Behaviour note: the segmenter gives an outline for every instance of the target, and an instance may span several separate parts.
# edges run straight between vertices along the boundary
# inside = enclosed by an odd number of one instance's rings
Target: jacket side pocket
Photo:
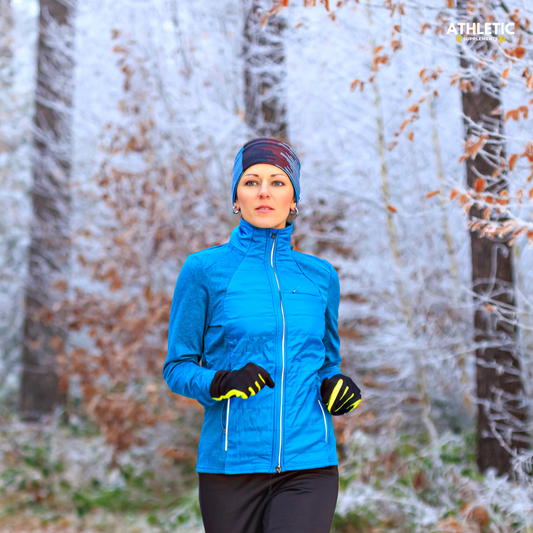
[[[324,422],[325,432],[325,441],[326,443],[328,439],[327,436],[327,422],[324,410],[322,405],[320,399],[317,399],[319,405],[322,412]]]
[[[223,431],[222,435],[223,439],[223,446],[225,451],[227,451],[228,447],[229,420],[230,412],[230,402],[231,398],[227,398],[227,401],[225,417],[225,422],[223,425]]]

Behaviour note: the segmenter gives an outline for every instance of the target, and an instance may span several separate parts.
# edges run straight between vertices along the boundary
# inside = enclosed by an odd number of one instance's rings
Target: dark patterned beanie
[[[287,143],[273,138],[262,137],[250,140],[242,146],[236,156],[234,161],[232,183],[232,204],[234,204],[236,197],[236,192],[239,181],[245,170],[251,166],[260,163],[265,163],[273,165],[285,171],[291,181],[294,188],[296,203],[300,202],[300,186],[299,181],[301,165],[297,155]]]

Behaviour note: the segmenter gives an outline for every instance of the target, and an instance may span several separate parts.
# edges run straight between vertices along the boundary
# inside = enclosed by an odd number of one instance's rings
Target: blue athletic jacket
[[[291,222],[281,229],[259,228],[242,219],[232,232],[229,242],[188,255],[178,277],[171,306],[167,355],[162,374],[172,392],[197,400],[204,406],[205,412],[198,450],[197,472],[233,474],[264,472],[269,473],[337,465],[336,443],[331,415],[321,401],[320,386],[323,379],[340,373],[340,340],[337,330],[340,289],[337,272],[327,260],[295,251],[290,244],[293,227]],[[267,369],[275,383],[275,388],[265,387],[255,395],[245,399],[237,397],[216,401],[208,393],[215,371],[242,369],[249,361]]]

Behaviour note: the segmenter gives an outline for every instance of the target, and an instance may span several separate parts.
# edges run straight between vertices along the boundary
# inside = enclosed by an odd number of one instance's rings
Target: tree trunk
[[[74,6],[71,0],[41,0],[40,5],[34,145],[32,198],[33,214],[29,252],[29,273],[26,286],[22,360],[23,369],[22,373],[19,410],[22,420],[37,421],[43,414],[52,412],[55,407],[64,403],[66,386],[59,386],[57,371],[57,355],[64,353],[66,334],[59,311],[66,291],[70,248],[70,201],[69,184],[71,165],[71,124],[74,32],[71,18]]]
[[[273,4],[271,0],[244,0],[245,16],[244,39],[243,49],[245,90],[245,113],[246,121],[258,136],[277,137],[287,139],[286,109],[284,100],[282,83],[286,74],[284,48],[282,40],[285,23],[281,15],[275,14],[269,16],[264,26],[260,27],[262,20]]]
[[[15,150],[15,143],[12,136],[9,131],[12,126],[13,111],[16,107],[12,93],[14,80],[13,51],[14,46],[13,37],[14,21],[11,0],[0,0],[0,154],[7,154],[10,158]],[[5,186],[10,170],[9,158],[6,165],[3,161],[0,167],[0,183]],[[2,231],[4,229],[3,222],[0,222]]]
[[[510,472],[512,456],[502,443],[515,450],[527,447],[524,426],[527,410],[519,405],[518,397],[523,391],[519,364],[517,356],[517,327],[497,317],[501,315],[511,321],[517,319],[514,310],[515,302],[512,255],[508,242],[509,238],[483,237],[477,232],[471,232],[472,277],[474,296],[474,332],[476,344],[484,344],[476,349],[476,375],[478,410],[477,433],[477,462],[481,472],[490,467],[496,468],[499,475]],[[490,58],[495,41],[468,41],[463,44],[474,50],[481,58],[482,67],[470,62],[461,51],[461,68],[472,69],[472,91],[462,90],[462,102],[464,115],[465,139],[479,138],[483,134],[489,135],[483,149],[485,157],[478,153],[474,159],[468,158],[466,164],[468,187],[475,188],[475,180],[482,175],[487,181],[486,191],[500,193],[508,187],[505,171],[493,178],[494,171],[506,160],[502,141],[503,129],[503,111],[493,115],[494,110],[501,106],[499,81],[489,70],[482,58]],[[467,0],[458,0],[458,8],[461,21],[484,23],[466,14]],[[483,212],[473,205],[469,213],[470,218],[483,218]],[[504,216],[493,212],[492,220],[504,220]],[[478,78],[479,68],[485,69]],[[490,302],[493,308],[487,307]]]
[[[13,57],[13,53],[11,49],[11,43],[13,24],[14,26],[11,4],[10,0],[0,0],[0,90],[2,90],[7,81],[4,77],[4,69],[9,63]]]

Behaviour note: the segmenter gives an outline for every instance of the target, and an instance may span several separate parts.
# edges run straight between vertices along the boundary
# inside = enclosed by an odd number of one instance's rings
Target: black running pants
[[[337,501],[339,485],[338,467],[333,465],[327,467],[283,472],[279,473],[223,474],[199,473],[199,499],[202,517],[206,533],[329,533],[331,526]]]

